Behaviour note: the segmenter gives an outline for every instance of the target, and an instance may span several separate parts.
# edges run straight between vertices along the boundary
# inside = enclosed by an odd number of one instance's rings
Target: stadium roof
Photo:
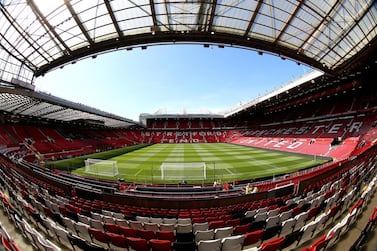
[[[138,124],[137,122],[127,119],[93,108],[78,103],[74,103],[51,95],[39,92],[35,92],[27,89],[15,88],[10,86],[0,85],[0,107],[4,114],[11,114],[14,119],[25,118],[32,119],[36,117],[52,121],[77,122],[109,127],[119,127],[126,128]]]
[[[73,63],[80,59],[108,51],[152,44],[191,43],[213,44],[249,48],[262,52],[267,51],[283,58],[287,57],[314,67],[325,72],[338,72],[354,65],[356,55],[358,59],[370,47],[376,47],[375,39],[377,31],[377,3],[372,0],[331,0],[327,1],[307,0],[102,0],[95,1],[84,0],[0,0],[0,80],[8,82],[32,83],[34,78],[64,64]]]
[[[186,43],[238,47],[255,50],[260,53],[267,52],[303,63],[330,74],[343,74],[361,67],[377,53],[376,35],[377,31],[377,2],[372,0],[333,0],[327,1],[305,0],[99,0],[0,0],[0,90],[0,106],[2,111],[20,116],[39,117],[46,119],[69,121],[82,120],[93,121],[102,121],[105,126],[116,127],[126,127],[138,124],[134,121],[46,94],[33,91],[33,79],[54,69],[87,57],[95,57],[99,54],[120,49],[144,48],[153,44],[163,44]],[[253,101],[227,115],[234,114],[253,105]],[[21,89],[13,88],[9,84],[22,87]]]

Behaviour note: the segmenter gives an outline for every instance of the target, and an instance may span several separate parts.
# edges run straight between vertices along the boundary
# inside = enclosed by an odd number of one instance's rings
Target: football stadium
[[[142,0],[138,1],[124,0],[0,0],[0,180],[1,214],[0,221],[1,251],[34,250],[48,251],[71,250],[201,251],[354,250],[376,251],[377,198],[375,194],[377,183],[377,37],[377,5],[375,1],[251,0]],[[261,58],[272,57],[283,63],[304,66],[310,70],[276,88],[242,102],[221,112],[140,112],[139,121],[106,110],[109,102],[127,106],[115,96],[123,92],[110,78],[100,83],[115,93],[113,97],[98,96],[95,106],[38,90],[41,79],[57,72],[68,75],[83,64],[95,64],[98,56],[113,55],[119,52],[133,64],[132,55],[154,48],[176,48],[183,45],[196,46],[218,55],[224,50],[237,56],[226,62],[229,66],[241,62],[238,50]],[[93,91],[80,89],[82,82],[90,82],[90,75],[87,80],[47,79],[53,82],[72,81],[70,91],[84,100],[100,87],[92,83]],[[199,62],[194,71],[186,70],[182,79],[198,74],[206,83],[215,74],[224,77],[218,68],[199,69]],[[134,97],[145,91],[142,83],[129,77],[125,72],[123,77]],[[174,64],[166,54],[153,68],[168,74]],[[220,96],[223,101],[234,94],[219,85],[204,94]],[[145,96],[126,108],[139,112],[149,98]],[[157,78],[155,85],[160,85],[160,76],[146,66],[139,74]],[[248,96],[250,82],[231,87]],[[271,62],[271,67],[264,74],[271,75],[280,68]],[[257,89],[266,85],[263,78],[252,88]],[[163,83],[159,88],[169,92],[168,83]],[[190,92],[181,88],[182,98]],[[109,71],[115,70],[117,62],[113,62]],[[195,61],[205,61],[200,56],[196,55]],[[200,101],[201,97],[197,96],[192,103]]]

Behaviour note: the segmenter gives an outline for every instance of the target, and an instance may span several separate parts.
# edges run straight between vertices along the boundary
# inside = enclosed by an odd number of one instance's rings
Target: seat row
[[[371,238],[372,234],[374,230],[377,225],[377,205],[373,210],[366,225],[364,227],[357,239],[354,243],[350,249],[351,250],[362,250],[369,238]]]
[[[7,230],[2,224],[0,221],[0,232],[1,244],[4,249],[7,250],[19,251],[19,248],[13,239],[12,239]],[[0,197],[2,197],[2,193],[1,195]],[[2,249],[0,246],[0,250]]]
[[[370,199],[376,188],[377,180],[376,167],[371,169],[370,174],[372,174],[373,179],[369,183],[361,194],[359,200],[355,203],[353,205],[342,219],[333,226],[328,232],[317,239],[310,247],[306,247],[301,250],[303,251],[308,251],[326,249],[326,247],[330,247],[336,244],[340,237],[347,232],[349,228],[357,219],[358,215],[362,213],[363,209],[366,205]],[[372,214],[367,225],[369,228],[368,223],[373,227],[376,223],[376,216]],[[356,241],[353,245],[357,245]]]

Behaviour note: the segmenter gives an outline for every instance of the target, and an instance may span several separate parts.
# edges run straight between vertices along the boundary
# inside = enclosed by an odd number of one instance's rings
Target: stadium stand
[[[111,229],[113,239],[120,232],[125,234],[127,238],[136,238],[143,239],[141,232],[153,218],[153,210],[147,208],[135,207],[127,209],[129,206],[118,204],[84,200],[78,197],[66,198],[50,192],[50,189],[41,188],[29,182],[22,182],[27,176],[21,175],[13,171],[8,175],[2,175],[1,183],[8,193],[10,200],[3,196],[2,203],[10,219],[19,215],[26,218],[22,222],[25,234],[36,246],[47,244],[42,242],[42,238],[34,238],[32,228],[46,229],[45,234],[50,235],[48,231],[49,227],[44,225],[49,221],[61,225],[50,226],[60,241],[60,245],[64,243],[63,239],[82,238],[86,245],[98,245],[106,249],[110,244],[109,237],[101,236],[101,231],[94,225],[94,221],[102,222],[99,226],[106,226],[107,231]],[[376,170],[374,164],[371,169],[367,169],[363,166],[354,167],[346,172],[335,183],[331,180],[322,184],[320,190],[308,191],[305,197],[299,196],[283,200],[269,199],[265,202],[268,207],[264,207],[260,200],[255,202],[257,210],[249,227],[249,231],[244,233],[247,246],[258,241],[250,241],[247,233],[262,230],[264,234],[263,241],[260,245],[262,249],[275,243],[274,235],[266,235],[270,229],[269,224],[270,220],[281,216],[278,212],[288,209],[282,209],[285,205],[294,210],[290,218],[295,220],[294,226],[290,232],[275,230],[281,245],[287,247],[293,245],[297,246],[307,242],[307,238],[321,234],[323,229],[329,229],[325,239],[325,245],[334,245],[340,234],[344,234],[362,211],[363,206],[367,204],[374,192],[376,179]],[[238,236],[232,223],[228,223],[229,227],[224,227],[230,219],[236,220],[234,212],[237,205],[232,207],[200,209],[201,215],[207,215],[208,229],[214,229],[214,234],[229,228],[234,236]],[[183,237],[182,233],[191,233],[192,229],[190,218],[181,219],[180,216],[190,217],[195,210],[189,211],[184,210],[180,211],[171,210],[170,214],[174,214],[177,220],[176,231],[182,235],[174,237],[181,240],[190,241],[193,237]],[[124,226],[117,225],[116,221],[110,225],[105,222],[106,215],[113,215],[117,212],[126,212],[120,218],[130,217],[126,228],[134,229],[135,233],[131,234],[123,231]],[[78,230],[73,222],[69,224],[70,220],[79,221],[78,214],[84,213],[84,205],[89,205],[87,213],[91,211],[89,223],[79,223],[86,226],[86,230]],[[371,181],[361,190],[350,187],[350,193],[346,194],[347,188],[351,182],[358,186],[362,186],[366,180]],[[267,225],[256,226],[261,213],[265,214]],[[237,210],[254,208],[253,204],[247,205],[242,203]],[[179,229],[179,224],[191,226],[187,232]],[[27,190],[22,197],[17,196],[19,189]],[[320,208],[309,216],[309,212],[318,204]],[[322,239],[320,237],[312,246],[320,245]],[[372,213],[369,224],[374,224],[375,218]],[[69,248],[72,242],[65,242],[65,247]],[[148,240],[157,236],[143,238]],[[140,222],[138,226],[134,226],[136,222]],[[162,214],[158,209],[155,213]],[[285,225],[279,222],[277,226]],[[342,219],[342,212],[346,213]],[[241,216],[239,223],[243,221]],[[334,201],[330,202],[331,197]],[[59,219],[55,217],[60,215]],[[222,242],[226,242],[224,238]],[[197,244],[201,246],[205,244]]]

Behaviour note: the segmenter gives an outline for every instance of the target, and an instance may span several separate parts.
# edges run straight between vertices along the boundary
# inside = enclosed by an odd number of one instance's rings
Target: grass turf
[[[216,180],[227,181],[256,179],[257,178],[266,177],[288,173],[303,169],[323,163],[327,161],[323,159],[315,157],[260,149],[237,145],[222,143],[215,143],[211,144],[157,144],[146,147],[110,159],[116,160],[118,164],[119,175],[111,178],[116,179],[123,179],[129,182],[148,183],[168,183],[176,184],[183,181],[190,183],[211,183]],[[206,162],[206,180],[200,177],[203,172],[189,168],[175,172],[177,177],[170,177],[174,176],[174,172],[169,172],[170,179],[161,180],[161,164],[164,162]],[[98,174],[85,174],[85,167],[74,170],[73,173],[109,179],[109,177],[102,177]]]

